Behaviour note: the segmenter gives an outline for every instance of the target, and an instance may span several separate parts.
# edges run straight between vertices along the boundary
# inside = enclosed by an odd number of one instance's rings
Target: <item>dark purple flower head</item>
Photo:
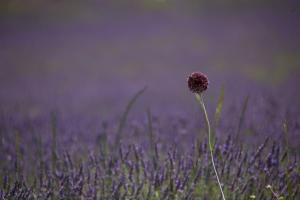
[[[194,93],[199,93],[199,94],[206,90],[208,87],[208,79],[206,75],[200,72],[193,72],[188,78],[187,80],[189,89]]]

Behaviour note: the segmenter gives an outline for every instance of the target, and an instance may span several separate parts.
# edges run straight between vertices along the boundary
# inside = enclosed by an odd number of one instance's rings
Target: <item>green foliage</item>
[[[215,126],[216,128],[218,125],[220,120],[223,107],[224,101],[224,97],[225,89],[223,85],[221,88],[221,89],[217,104],[217,106],[215,112],[214,120]]]

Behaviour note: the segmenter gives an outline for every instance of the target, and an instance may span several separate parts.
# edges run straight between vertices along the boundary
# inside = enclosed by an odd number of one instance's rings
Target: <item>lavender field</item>
[[[258,199],[263,200],[300,200],[300,96],[299,92],[300,78],[300,3],[291,0],[284,2],[263,0],[250,2],[233,0],[223,3],[214,0],[210,1],[124,0],[99,1],[95,0],[83,1],[16,1],[2,0],[0,4],[0,199],[71,199],[178,200],[207,200],[222,199],[212,161],[205,115],[188,86],[187,79],[192,72],[203,72],[209,79],[208,89],[202,93],[210,122],[214,162],[226,200]]]

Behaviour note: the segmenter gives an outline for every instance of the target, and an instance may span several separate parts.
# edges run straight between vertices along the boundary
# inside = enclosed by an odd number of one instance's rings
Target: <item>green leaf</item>
[[[284,143],[285,149],[287,153],[287,158],[289,164],[290,161],[290,154],[289,143],[288,134],[289,136],[288,131],[288,125],[286,120],[285,119],[282,125],[282,129],[284,136]]]
[[[225,90],[223,85],[221,88],[220,94],[219,96],[217,105],[214,118],[215,122],[215,127],[217,127],[219,123],[220,119],[223,106],[224,102],[224,96]]]
[[[239,135],[243,124],[244,123],[245,115],[248,105],[249,99],[249,95],[247,95],[243,103],[243,105],[241,113],[239,120],[238,129],[236,134],[236,138],[237,140],[239,139]]]

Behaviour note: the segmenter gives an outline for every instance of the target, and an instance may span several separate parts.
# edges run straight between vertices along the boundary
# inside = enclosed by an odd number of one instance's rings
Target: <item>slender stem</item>
[[[223,200],[226,200],[222,188],[218,175],[215,165],[213,154],[213,149],[211,139],[211,131],[210,124],[208,116],[203,99],[202,94],[196,94],[196,98],[197,100],[200,104],[205,116],[206,126],[207,124],[208,136],[209,148],[210,150],[211,160],[215,174],[217,178],[217,180],[222,196]]]

